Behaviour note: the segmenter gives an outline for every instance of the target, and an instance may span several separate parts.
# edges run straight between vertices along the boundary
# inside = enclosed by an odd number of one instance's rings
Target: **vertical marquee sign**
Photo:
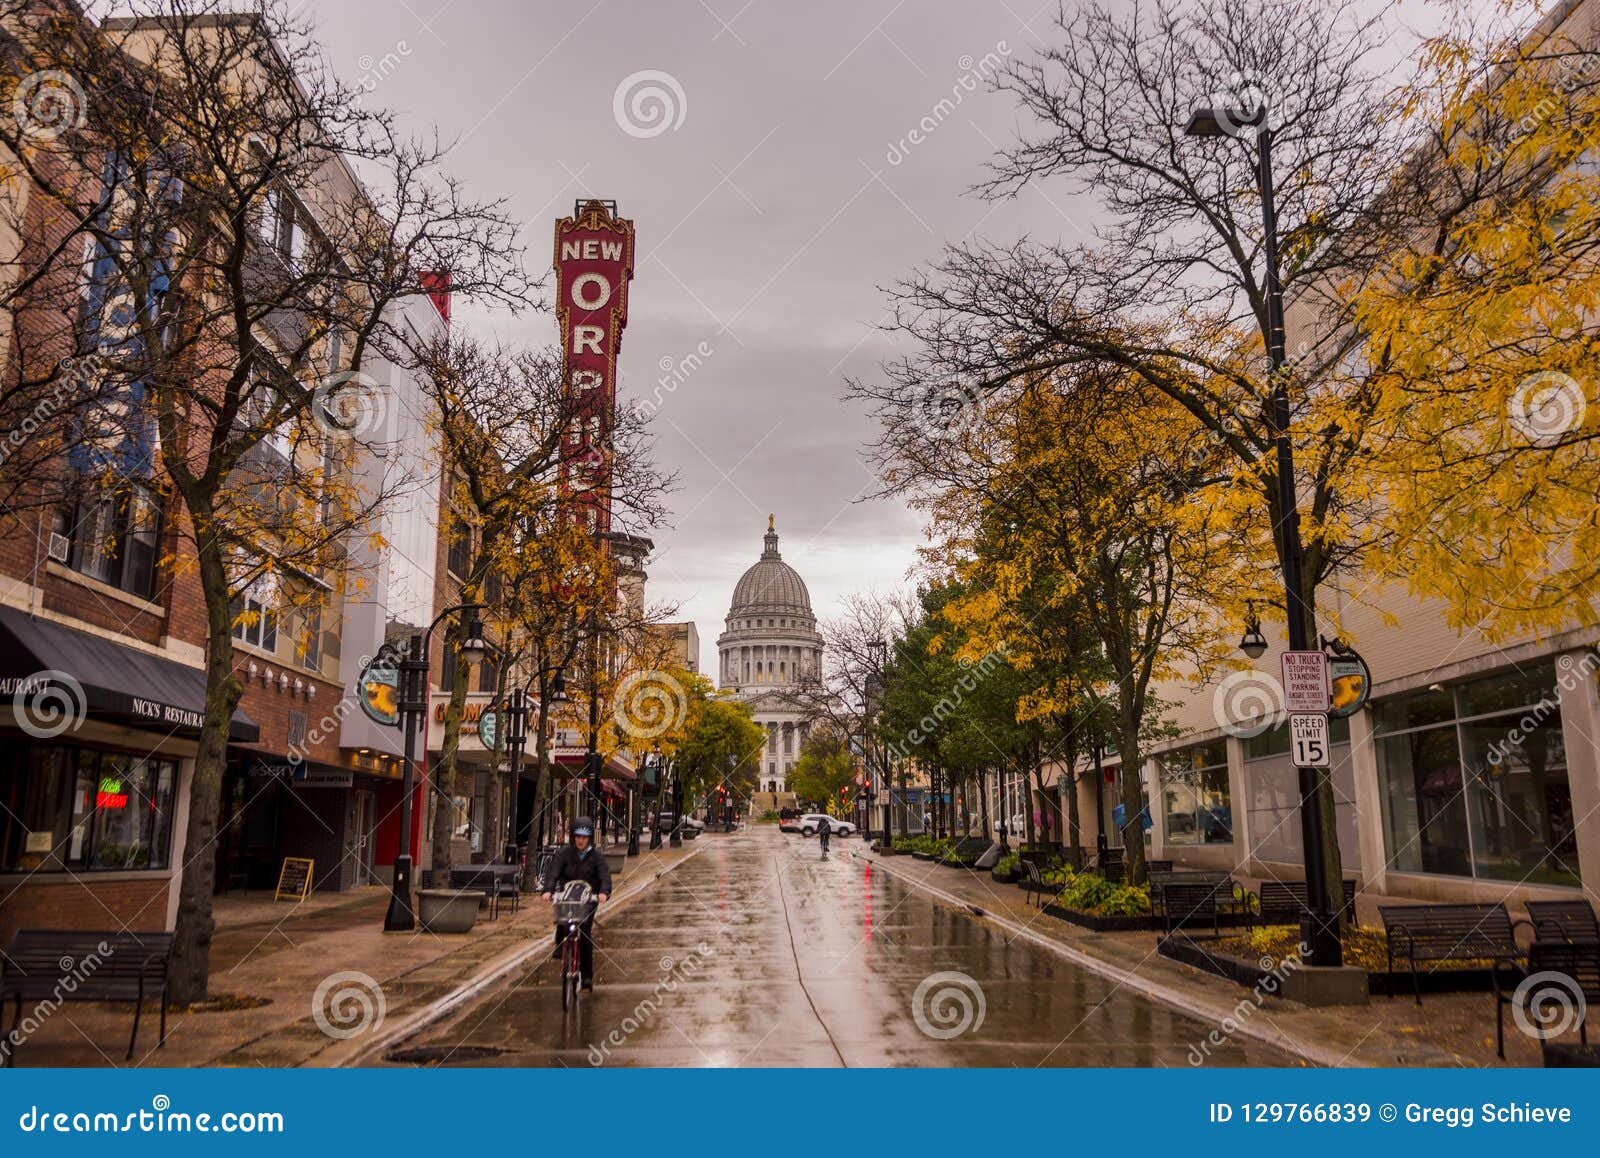
[[[572,497],[580,518],[600,535],[610,531],[610,451],[617,382],[617,361],[627,317],[628,286],[633,274],[635,241],[633,221],[616,217],[614,204],[590,199],[577,207],[576,216],[558,220],[555,233],[556,313],[562,344],[567,388],[575,417],[561,471],[563,492]]]

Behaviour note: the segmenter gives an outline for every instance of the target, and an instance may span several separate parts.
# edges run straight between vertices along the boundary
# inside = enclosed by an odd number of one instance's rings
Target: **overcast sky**
[[[986,157],[1016,135],[1011,101],[988,93],[981,77],[1008,56],[1029,55],[1053,26],[1055,0],[809,0],[568,0],[307,0],[332,65],[350,79],[368,78],[374,99],[459,142],[451,166],[480,196],[507,195],[524,221],[536,263],[547,263],[553,222],[582,194],[615,199],[637,227],[638,259],[621,359],[623,395],[649,399],[659,388],[663,365],[708,349],[700,367],[662,397],[654,422],[661,462],[682,475],[671,525],[657,532],[650,597],[678,602],[699,627],[708,671],[734,582],[759,553],[767,514],[776,513],[785,557],[808,581],[817,615],[827,618],[847,591],[902,587],[920,537],[920,519],[895,503],[860,501],[874,483],[859,454],[870,423],[840,400],[844,376],[869,373],[891,347],[874,328],[885,316],[881,287],[965,234],[1076,238],[1085,210],[1049,187],[997,206],[964,195]],[[522,322],[464,313],[461,324],[533,341],[555,340],[549,314]],[[909,138],[925,117],[935,126],[919,145]]]

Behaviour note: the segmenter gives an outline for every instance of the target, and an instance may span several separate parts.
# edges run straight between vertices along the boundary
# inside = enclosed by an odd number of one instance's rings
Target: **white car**
[[[823,819],[827,819],[831,828],[831,836],[844,836],[853,835],[857,830],[855,825],[847,821],[822,814],[803,814],[799,820],[799,830],[802,836],[813,836],[817,834],[820,823]]]

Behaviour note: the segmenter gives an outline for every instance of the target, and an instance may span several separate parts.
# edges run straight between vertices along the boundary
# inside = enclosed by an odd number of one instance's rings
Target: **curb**
[[[528,960],[542,953],[548,955],[554,947],[554,936],[551,932],[504,953],[452,990],[398,1020],[389,1028],[349,1044],[339,1043],[300,1063],[308,1067],[348,1068],[362,1065],[413,1037],[493,986]],[[649,878],[626,884],[607,904],[608,912],[615,912],[701,852],[696,841],[696,847],[675,863],[656,872]]]
[[[1238,1003],[1231,1003],[1220,1009],[1159,982],[1152,981],[995,914],[926,882],[920,881],[884,864],[883,858],[851,854],[868,860],[900,881],[980,920],[990,922],[1013,936],[1054,954],[1085,970],[1200,1021],[1209,1023],[1232,1017]],[[1328,1068],[1343,1068],[1359,1066],[1339,1051],[1251,1021],[1235,1018],[1237,1027],[1231,1036],[1247,1037],[1289,1053],[1315,1065]]]

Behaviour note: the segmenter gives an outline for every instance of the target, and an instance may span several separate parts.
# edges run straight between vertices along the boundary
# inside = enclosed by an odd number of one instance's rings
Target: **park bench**
[[[1170,937],[1177,929],[1210,923],[1214,937],[1220,937],[1220,911],[1232,902],[1232,880],[1191,881],[1186,879],[1168,879],[1162,889],[1162,910],[1166,935]],[[1199,874],[1174,874],[1176,878]]]
[[[520,893],[519,878],[521,866],[513,864],[494,864],[452,868],[450,876],[451,889],[481,892],[489,899],[490,920],[497,919],[500,901],[504,896],[511,899],[513,916],[517,911]]]
[[[1055,902],[1066,888],[1066,883],[1057,883],[1043,882],[1042,871],[1039,865],[1031,861],[1021,861],[1026,874],[1025,891],[1030,904],[1034,896],[1039,896],[1038,904],[1041,908],[1048,902],[1044,899],[1048,896],[1050,904]]]
[[[1526,907],[1538,941],[1600,942],[1600,921],[1588,902],[1584,900],[1565,901],[1528,901]]]
[[[147,996],[160,1001],[160,1036],[157,1048],[164,1047],[169,967],[174,937],[171,933],[153,933],[20,930],[14,935],[4,960],[0,962],[0,1011],[8,1000],[14,1002],[13,1022],[3,1037],[7,1067],[13,1066],[20,1039],[24,1002],[49,1003],[53,1006],[68,1001],[133,1002],[133,1023],[126,1058],[133,1058],[143,1004]]]
[[[973,867],[980,856],[987,851],[991,842],[985,837],[967,836],[959,839],[954,845],[948,858],[949,862],[960,864],[967,867]]]
[[[1527,973],[1531,979],[1549,973],[1564,975],[1566,982],[1547,979],[1546,984],[1529,986],[1523,996],[1529,1006],[1529,1024],[1541,1024],[1539,1007],[1541,997],[1554,1002],[1553,1016],[1563,1020],[1569,1011],[1575,1013],[1581,1043],[1587,1047],[1586,1009],[1600,1002],[1600,942],[1576,941],[1547,941],[1537,938],[1528,949]]]
[[[1263,881],[1258,891],[1249,893],[1245,896],[1246,918],[1250,927],[1298,924],[1308,907],[1308,895],[1305,883],[1298,881],[1287,882],[1269,880]],[[1348,924],[1356,924],[1355,896],[1357,882],[1351,877],[1343,880],[1343,917]]]
[[[1202,870],[1176,871],[1169,868],[1165,870],[1151,870],[1147,877],[1149,883],[1153,912],[1163,912],[1166,887],[1172,883],[1209,885],[1224,891],[1218,905],[1223,908],[1231,907],[1233,900],[1233,880],[1228,873],[1218,870]]]
[[[1415,999],[1421,1005],[1417,964],[1449,960],[1488,962],[1496,1002],[1497,1052],[1503,1058],[1503,1010],[1509,999],[1502,986],[1501,967],[1507,965],[1521,973],[1526,954],[1516,943],[1513,922],[1503,903],[1460,903],[1380,906],[1379,912],[1386,933],[1388,970],[1392,976],[1396,955],[1404,956],[1411,974]]]

